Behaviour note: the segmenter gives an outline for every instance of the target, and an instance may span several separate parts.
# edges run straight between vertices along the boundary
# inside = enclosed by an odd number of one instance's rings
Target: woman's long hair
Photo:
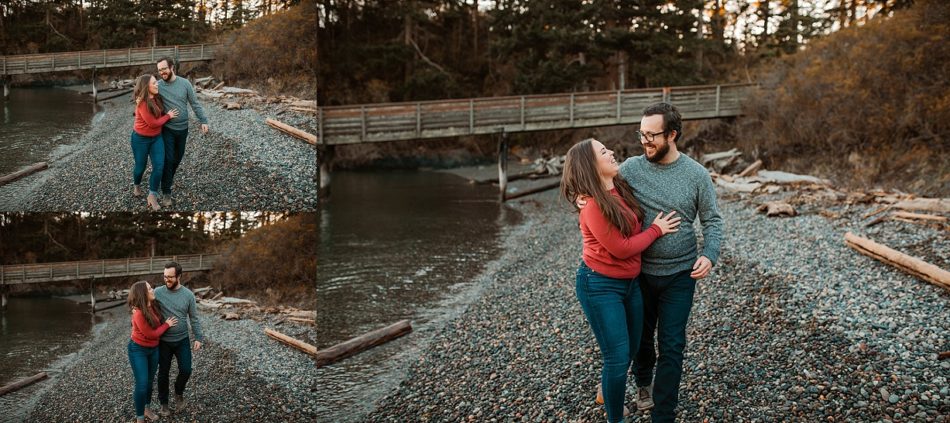
[[[160,326],[161,317],[157,311],[157,304],[153,301],[149,301],[148,296],[148,289],[146,281],[139,281],[134,283],[130,289],[127,301],[130,311],[136,308],[144,315],[149,325],[154,328]]]
[[[163,100],[159,94],[151,95],[148,90],[151,79],[153,76],[150,74],[144,74],[137,78],[134,88],[133,94],[135,99],[136,105],[145,100],[147,108],[152,115],[156,117],[161,117],[164,112]]]
[[[617,198],[612,195],[603,187],[600,176],[596,166],[596,159],[592,144],[593,137],[579,142],[570,148],[566,156],[561,183],[561,192],[564,199],[577,211],[580,211],[575,202],[580,195],[591,197],[600,207],[605,217],[614,227],[618,228],[624,237],[630,237],[633,233],[633,225],[630,221],[630,217]],[[634,213],[637,219],[642,222],[644,215],[641,207],[634,197],[632,189],[626,181],[619,174],[612,179],[615,187],[623,200]]]

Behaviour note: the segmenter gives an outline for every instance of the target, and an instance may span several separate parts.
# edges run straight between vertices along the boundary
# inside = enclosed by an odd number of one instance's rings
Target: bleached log
[[[754,179],[760,182],[783,183],[801,183],[830,184],[829,180],[806,175],[800,175],[786,172],[761,170]]]
[[[400,337],[407,334],[413,330],[409,320],[402,320],[392,325],[367,333],[331,347],[315,352],[316,358],[317,368],[356,354],[365,350]]]
[[[4,386],[0,388],[0,396],[4,395],[8,393],[16,391],[39,381],[47,378],[48,376],[46,372],[42,372],[35,375]]]
[[[940,287],[950,289],[950,272],[912,256],[897,251],[868,239],[860,237],[848,231],[845,235],[846,244],[858,252],[895,267]]]
[[[317,136],[312,134],[271,118],[267,118],[266,123],[270,126],[275,128],[287,134],[303,140],[315,146],[317,142]]]
[[[48,168],[47,162],[39,162],[20,170],[4,176],[0,178],[0,186],[4,185],[24,177],[43,170]]]
[[[761,205],[756,210],[760,212],[765,212],[767,216],[778,216],[783,215],[792,216],[796,216],[797,214],[796,210],[789,204],[785,202],[776,201],[772,201]]]
[[[708,154],[703,154],[700,159],[700,163],[701,163],[705,166],[710,162],[723,159],[727,159],[740,156],[742,153],[736,148],[727,151]]]
[[[914,199],[902,200],[893,204],[892,207],[904,210],[908,210],[927,211],[941,213],[950,213],[950,198],[918,198]]]
[[[762,160],[757,160],[748,166],[742,171],[737,175],[740,177],[745,177],[750,176],[754,174],[761,168],[763,164]]]
[[[311,355],[317,355],[317,348],[314,346],[269,328],[265,328],[265,332],[269,337]]]
[[[758,182],[729,182],[722,178],[718,178],[716,181],[716,184],[726,189],[731,191],[751,193],[763,185]]]
[[[222,87],[224,88],[216,89],[223,93],[228,94],[253,95],[257,95],[257,92],[253,90],[234,87]]]
[[[896,211],[892,213],[892,216],[902,218],[916,220],[923,220],[935,222],[944,223],[950,221],[950,218],[944,216],[940,216],[928,214],[923,214],[901,211]]]

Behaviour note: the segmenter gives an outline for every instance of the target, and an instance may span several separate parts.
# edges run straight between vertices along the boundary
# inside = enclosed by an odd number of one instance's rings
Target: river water
[[[82,305],[70,300],[51,298],[14,297],[9,299],[8,307],[0,316],[0,386],[46,371],[51,377],[55,377],[68,360],[92,335],[92,329],[102,318],[91,315],[88,305]],[[52,382],[46,380],[21,390],[0,397],[0,422],[22,421],[19,414],[28,408],[28,404],[37,397],[36,392]]]
[[[94,104],[90,95],[80,93],[78,89],[52,88],[25,88],[13,87],[10,93],[10,98],[4,101],[1,97],[2,114],[0,118],[0,176],[13,172],[27,165],[48,160],[50,153],[60,146],[69,145],[75,142],[87,131],[95,116],[101,111],[100,107]]]
[[[318,420],[338,422],[358,421],[363,414],[372,410],[374,403],[398,385],[411,361],[448,319],[458,314],[477,294],[479,286],[474,280],[486,264],[499,256],[503,232],[520,220],[517,212],[497,203],[497,187],[469,184],[465,179],[444,173],[417,171],[391,172],[335,172],[332,181],[332,197],[321,209],[318,249],[317,302],[317,347],[321,349],[404,319],[412,320],[413,333],[317,370]]]

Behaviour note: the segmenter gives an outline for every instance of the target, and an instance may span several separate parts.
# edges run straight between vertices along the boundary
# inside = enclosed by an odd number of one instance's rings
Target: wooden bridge
[[[325,107],[318,109],[318,138],[321,145],[327,146],[356,143],[441,138],[465,135],[491,134],[634,124],[639,124],[642,110],[648,105],[662,101],[670,102],[679,108],[685,120],[733,117],[740,114],[742,101],[752,85],[747,84],[692,86],[543,95],[480,98],[404,103],[394,103]]]
[[[320,198],[329,194],[329,169],[327,164],[333,156],[333,146],[358,143],[432,139],[468,135],[501,134],[499,142],[499,182],[502,202],[505,197],[507,149],[507,134],[521,132],[639,124],[643,109],[649,105],[663,101],[672,103],[679,109],[684,120],[728,118],[740,115],[742,102],[755,86],[754,84],[725,84],[719,85],[688,86],[542,95],[476,98],[467,99],[323,107],[318,109],[318,159],[320,169],[317,173]]]
[[[211,270],[219,254],[197,254],[195,255],[160,256],[141,258],[113,259],[82,261],[8,265],[0,266],[0,285],[32,284],[90,279],[98,278],[161,274],[164,270],[164,264],[170,261],[176,261],[181,265],[184,271],[202,271]]]
[[[51,72],[136,66],[154,64],[161,58],[166,56],[181,62],[212,60],[222,44],[198,44],[196,45],[184,45],[138,48],[101,50],[4,56],[0,56],[0,75],[10,75],[44,73]]]

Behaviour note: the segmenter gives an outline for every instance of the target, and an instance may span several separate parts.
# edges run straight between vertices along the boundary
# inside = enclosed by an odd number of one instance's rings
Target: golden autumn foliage
[[[222,256],[211,275],[212,285],[225,291],[228,295],[250,298],[268,305],[284,305],[313,310],[315,302],[316,265],[316,214],[304,213],[253,230],[223,247],[221,251]]]
[[[304,0],[298,5],[276,13],[258,18],[232,33],[216,65],[215,74],[222,73],[229,84],[240,84],[246,86],[254,86],[271,93],[285,93],[308,99],[314,98],[316,91],[316,6],[314,0]]]
[[[758,77],[762,89],[746,104],[744,117],[738,121],[737,136],[746,151],[756,151],[771,168],[821,174],[853,186],[896,188],[927,195],[950,196],[950,77],[950,2],[925,0],[889,18],[842,30],[810,44],[805,50],[774,63]]]

